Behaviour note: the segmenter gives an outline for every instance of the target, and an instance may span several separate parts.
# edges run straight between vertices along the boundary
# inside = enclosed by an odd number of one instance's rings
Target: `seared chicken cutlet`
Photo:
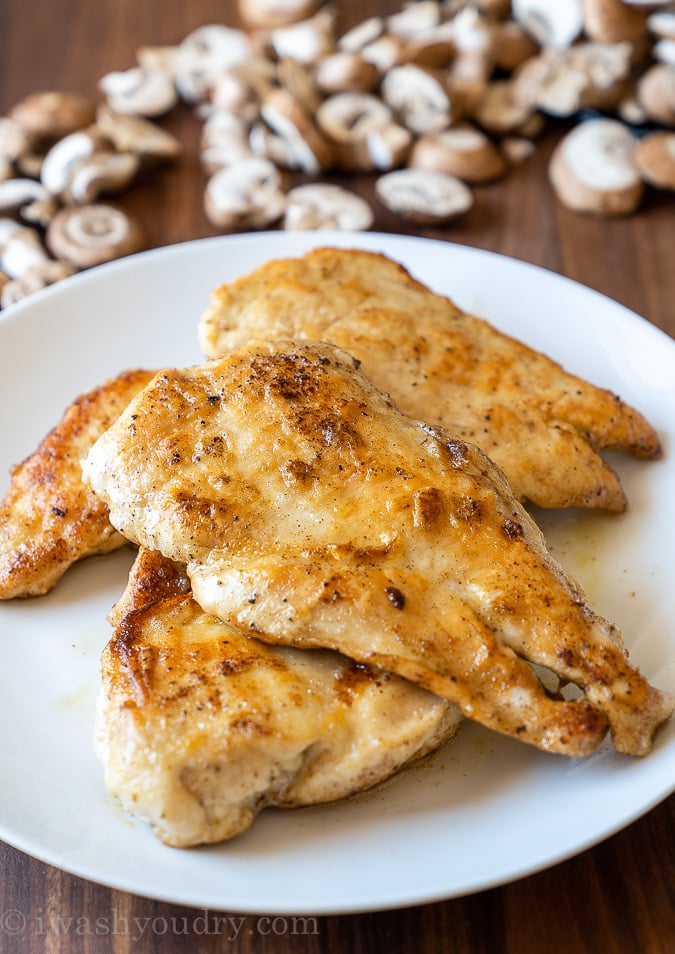
[[[476,444],[504,470],[516,497],[546,507],[597,507],[621,512],[627,504],[618,477],[597,452],[610,447],[650,459],[660,455],[659,439],[647,421],[613,394],[565,372],[557,363],[502,333],[415,281],[401,266],[380,254],[324,247],[299,258],[271,261],[247,276],[217,289],[198,331],[205,356],[216,358],[257,338],[326,339],[355,356],[374,385],[390,394],[401,410],[416,419],[443,426],[454,436]]]
[[[297,807],[335,800],[372,786],[454,736],[461,720],[459,709],[404,680],[354,662],[336,653],[268,646],[205,613],[184,589],[178,569],[158,554],[140,550],[125,596],[128,614],[122,618],[102,656],[102,684],[97,707],[97,749],[104,762],[106,784],[128,812],[149,823],[165,843],[180,847],[220,841],[244,832],[264,806]]]
[[[78,398],[68,407],[60,421],[27,459],[12,469],[10,487],[0,506],[0,599],[44,594],[52,588],[70,565],[81,558],[114,550],[128,542],[109,524],[107,507],[82,483],[80,462],[96,439],[110,426],[132,398],[154,376],[150,371],[136,370],[125,372]]]
[[[479,449],[405,415],[357,369],[352,358],[329,343],[276,341],[254,343],[214,363],[159,374],[94,446],[83,464],[84,479],[110,508],[110,520],[123,535],[186,566],[195,599],[205,612],[267,643],[338,650],[358,662],[389,670],[456,704],[472,719],[549,751],[581,756],[593,750],[609,727],[617,750],[634,755],[648,752],[655,729],[671,714],[674,700],[650,686],[629,661],[617,630],[590,609],[581,591],[547,552],[543,535],[511,492],[503,474]],[[528,662],[544,666],[583,689],[584,697],[570,700],[550,696]]]

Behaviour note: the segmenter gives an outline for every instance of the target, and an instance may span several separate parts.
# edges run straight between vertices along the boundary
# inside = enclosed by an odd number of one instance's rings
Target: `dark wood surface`
[[[203,922],[201,912],[130,895],[81,880],[0,843],[0,950],[1,954],[141,951],[248,952],[435,952],[446,954],[521,954],[579,952],[586,954],[668,954],[675,950],[675,798],[671,797],[625,830],[575,858],[511,884],[462,898],[411,909],[362,915],[319,918],[302,926],[289,919],[270,922],[249,915],[235,922]],[[577,216],[561,208],[552,197],[546,178],[546,163],[560,130],[553,128],[542,139],[534,155],[501,182],[477,189],[475,206],[463,220],[447,228],[417,230],[419,234],[497,251],[538,264],[577,280],[627,305],[675,336],[675,204],[672,197],[649,192],[638,215],[612,222]],[[69,89],[97,97],[96,81],[106,71],[131,67],[139,45],[175,43],[197,26],[211,22],[238,24],[235,3],[205,0],[0,0],[0,115],[22,96],[39,89]],[[150,173],[118,202],[142,217],[151,247],[214,234],[201,209],[204,178],[197,156],[199,125],[187,108],[181,107],[161,122],[185,142],[185,154],[177,164]],[[348,0],[336,3],[343,27],[373,13],[391,12],[399,6],[390,0]],[[376,230],[413,232],[377,206]],[[372,197],[372,182],[366,176],[351,181],[352,187]],[[147,925],[142,939],[136,939],[138,923]]]

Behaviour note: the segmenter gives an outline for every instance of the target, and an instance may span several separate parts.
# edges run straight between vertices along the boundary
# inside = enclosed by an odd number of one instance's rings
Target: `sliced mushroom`
[[[657,10],[649,14],[647,20],[647,27],[650,33],[659,39],[675,40],[675,6],[671,9],[663,10]]]
[[[114,71],[103,76],[99,82],[99,87],[105,96],[110,106],[115,112],[148,118],[164,115],[176,105],[178,96],[172,77],[162,70],[145,68],[139,66],[123,71]]]
[[[82,160],[73,167],[64,194],[65,200],[81,205],[88,205],[94,202],[103,194],[121,191],[131,183],[139,169],[140,160],[137,154],[128,152],[124,153],[100,152]]]
[[[441,7],[435,0],[417,0],[417,2],[405,4],[400,11],[387,17],[385,23],[386,30],[391,34],[408,39],[427,34],[438,26],[441,20]]]
[[[446,223],[468,211],[474,202],[471,190],[459,179],[441,172],[408,168],[388,173],[378,178],[375,184],[376,195],[385,207],[407,221],[430,225]]]
[[[656,122],[666,126],[675,126],[675,70],[665,64],[657,63],[648,69],[638,80],[636,88],[636,98],[649,117]]]
[[[314,116],[320,104],[322,97],[317,87],[313,67],[303,64],[291,59],[286,58],[279,61],[277,67],[277,76],[278,82],[293,98],[309,116]],[[270,87],[260,99],[266,100],[273,91]]]
[[[250,228],[263,228],[280,219],[284,212],[286,200],[283,190],[282,175],[273,163],[263,158],[255,158],[238,161],[218,171],[209,179],[205,191],[204,201],[206,215],[215,228],[225,231],[233,231]]]
[[[518,94],[518,89],[513,80],[495,80],[488,85],[483,96],[474,111],[474,118],[487,132],[497,134],[505,134],[520,130],[534,116],[534,107],[525,99]]]
[[[74,93],[56,91],[35,92],[24,98],[11,109],[8,115],[19,123],[34,140],[42,140],[53,142],[75,131],[90,125],[94,120],[94,105],[86,98]]]
[[[652,54],[655,60],[668,66],[672,69],[675,69],[675,39],[661,39],[652,46]]]
[[[335,94],[325,99],[317,111],[317,123],[322,131],[335,146],[335,153],[340,167],[350,170],[370,170],[375,167],[366,138],[374,131],[389,125],[394,121],[390,108],[376,96],[368,93],[347,92]]]
[[[13,279],[20,277],[30,267],[42,264],[49,259],[38,233],[34,228],[18,226],[5,229],[6,238],[2,239],[2,230],[0,230],[0,268]]]
[[[643,179],[648,183],[659,189],[675,190],[675,133],[662,131],[648,134],[636,144],[633,154],[633,159]]]
[[[202,128],[200,152],[202,164],[208,173],[212,173],[232,162],[252,156],[253,152],[249,139],[249,128],[247,123],[233,113],[222,110],[214,110],[207,119]]]
[[[113,206],[98,203],[85,206],[71,206],[61,210],[50,225],[46,235],[47,246],[56,258],[64,260],[76,268],[86,268],[101,264],[141,250],[144,244],[142,230],[139,224],[132,216]]]
[[[535,149],[534,143],[529,139],[519,136],[505,136],[501,142],[501,150],[504,156],[509,163],[514,166],[520,164],[532,155]]]
[[[270,93],[261,106],[261,117],[274,134],[288,143],[292,160],[291,167],[316,176],[320,171],[329,167],[333,163],[334,153],[332,147],[297,100],[286,89],[278,89]]]
[[[12,162],[13,162],[29,152],[31,148],[31,137],[25,128],[17,121],[8,117],[0,117],[0,156]]]
[[[47,189],[42,185],[34,180],[26,178],[10,178],[0,181],[0,214],[17,210],[21,210],[35,202],[45,201],[49,196]]]
[[[495,179],[504,174],[507,168],[504,158],[489,138],[476,128],[466,124],[421,137],[415,144],[410,155],[409,164],[413,168],[428,169],[443,172],[461,179],[468,183],[481,183]]]
[[[404,126],[414,133],[420,135],[447,127],[453,119],[453,106],[444,77],[413,64],[407,64],[392,68],[385,77],[381,85],[381,94],[384,101]]]
[[[326,95],[342,92],[370,92],[376,85],[378,78],[378,72],[374,63],[368,62],[359,52],[339,51],[323,58],[316,66],[315,78],[318,88]]]
[[[367,230],[373,225],[373,213],[368,203],[360,196],[340,186],[322,183],[297,186],[288,193],[283,226],[285,230],[300,230],[333,229],[354,231]]]
[[[385,31],[385,22],[383,18],[379,16],[374,16],[366,19],[360,22],[339,38],[337,45],[340,50],[351,52],[362,51],[368,44],[372,43],[380,37]]]
[[[73,275],[77,271],[73,266],[61,261],[47,260],[42,263],[30,266],[17,278],[10,281],[4,285],[1,292],[0,305],[5,308],[46,287]]]
[[[176,70],[174,80],[180,97],[187,103],[198,103],[207,99],[214,79],[219,72],[245,62],[253,56],[253,50],[250,39],[244,32],[218,24],[210,24],[198,28],[186,36],[179,45],[177,53]]]
[[[315,64],[323,57],[334,51],[336,45],[335,32],[335,17],[331,10],[324,8],[313,16],[299,22],[270,31],[270,42],[275,54],[279,58],[288,58],[306,64]]]
[[[366,131],[365,138],[365,150],[370,162],[365,162],[361,159],[364,168],[371,168],[379,171],[386,172],[399,167],[405,162],[409,154],[413,139],[411,132],[406,128],[391,120],[381,125],[377,125]]]
[[[531,35],[524,30],[515,20],[505,20],[492,24],[492,48],[495,65],[501,69],[511,72],[537,54],[539,50],[539,46]]]
[[[389,34],[383,34],[362,48],[361,54],[366,61],[373,64],[376,68],[380,77],[386,76],[389,70],[403,63],[403,52],[405,48],[405,41]]]
[[[90,158],[96,151],[101,149],[105,142],[103,134],[95,129],[72,133],[58,141],[47,153],[41,165],[40,174],[41,181],[46,190],[53,195],[59,195],[64,192],[70,181],[73,168],[83,160]]]
[[[182,150],[179,140],[150,120],[116,112],[103,102],[97,109],[96,118],[96,126],[117,151],[135,153],[144,161],[161,161],[176,158]]]
[[[270,68],[270,73],[249,71],[244,64],[221,71],[214,77],[209,94],[210,104],[215,111],[220,112],[228,111],[247,123],[253,122],[258,116],[261,98],[271,90],[276,83],[276,70],[273,64],[263,60]],[[261,59],[255,58],[257,63]]]
[[[315,13],[320,5],[320,0],[238,0],[238,11],[244,25],[251,29],[270,29],[283,26],[309,18]]]
[[[602,43],[613,43],[636,40],[644,34],[646,27],[647,12],[626,5],[622,0],[582,0],[584,23],[584,32],[589,39]]]
[[[567,49],[581,34],[584,25],[582,0],[512,0],[512,13],[516,22],[542,46],[558,49]]]
[[[580,124],[564,137],[554,151],[549,167],[549,178],[560,201],[574,211],[607,215],[624,215],[635,211],[642,197],[644,185],[633,159],[635,139],[625,125],[613,119],[594,119]]]

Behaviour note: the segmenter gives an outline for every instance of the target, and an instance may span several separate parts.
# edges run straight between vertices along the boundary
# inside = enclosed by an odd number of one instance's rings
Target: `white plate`
[[[409,770],[380,789],[341,804],[287,812],[267,810],[247,835],[222,846],[184,851],[162,846],[147,829],[128,820],[107,795],[92,747],[92,719],[100,651],[109,636],[105,615],[123,586],[131,557],[127,552],[82,562],[45,598],[0,604],[0,836],[22,850],[80,876],[138,894],[200,907],[275,914],[344,913],[418,904],[487,888],[544,868],[607,837],[655,805],[675,788],[675,721],[660,734],[655,751],[644,760],[619,757],[607,746],[586,761],[555,758],[467,723],[457,740],[423,767]],[[430,285],[600,385],[610,387],[645,412],[664,437],[666,459],[655,464],[616,458],[632,507],[624,516],[563,514],[540,516],[556,557],[583,582],[594,606],[621,626],[634,661],[658,686],[675,692],[675,586],[671,545],[675,534],[675,459],[672,455],[675,397],[675,342],[621,306],[581,286],[537,268],[485,252],[438,242],[376,234],[269,233],[200,241],[140,255],[85,273],[34,296],[0,316],[0,406],[2,410],[0,494],[6,489],[8,467],[31,451],[72,398],[123,368],[199,362],[196,327],[212,288],[274,257],[300,254],[316,244],[348,245],[385,251]]]

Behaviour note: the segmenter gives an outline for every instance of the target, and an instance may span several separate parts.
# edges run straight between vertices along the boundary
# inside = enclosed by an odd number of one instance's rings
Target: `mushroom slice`
[[[376,68],[381,78],[387,75],[388,71],[404,62],[404,56],[405,42],[400,38],[388,34],[384,34],[362,48],[361,54],[366,61],[372,63]]]
[[[337,45],[340,50],[351,52],[361,51],[369,44],[377,40],[385,32],[385,22],[383,18],[378,16],[374,16],[361,21],[339,38]]]
[[[406,162],[413,140],[413,136],[409,130],[395,122],[391,121],[379,126],[375,126],[366,132],[365,141],[365,146],[372,168],[385,172],[396,168]]]
[[[328,8],[321,10],[313,16],[299,22],[275,29],[270,32],[270,40],[272,48],[277,57],[292,59],[305,64],[315,64],[323,57],[334,51],[336,42],[335,37],[335,16]]]
[[[89,125],[94,121],[95,106],[87,99],[77,94],[59,91],[35,92],[24,98],[10,110],[9,117],[17,121],[34,140],[56,141],[73,132]]]
[[[117,112],[111,109],[109,105],[103,103],[98,106],[96,117],[96,126],[119,152],[134,152],[142,159],[162,160],[176,158],[180,153],[182,148],[179,140],[154,123],[147,119]]]
[[[646,11],[632,8],[621,0],[583,0],[584,33],[589,39],[601,43],[613,43],[638,40],[645,34],[647,15]]]
[[[249,139],[249,129],[247,124],[238,116],[227,111],[217,109],[209,115],[202,128],[200,151],[202,164],[207,171],[211,173],[235,161],[253,156],[253,152]]]
[[[263,228],[278,220],[284,214],[286,199],[282,188],[283,182],[281,174],[272,161],[259,157],[237,161],[218,171],[210,178],[205,189],[204,202],[206,215],[213,226],[224,231],[234,231],[247,228]]]
[[[633,154],[633,159],[643,179],[654,187],[662,189],[675,190],[675,132],[658,131],[649,134],[643,138],[636,144]]]
[[[400,11],[387,17],[385,23],[386,30],[390,33],[407,39],[428,33],[438,27],[441,19],[441,12],[440,5],[434,0],[417,0],[417,2],[405,4]]]
[[[375,87],[378,79],[378,71],[375,65],[367,61],[359,52],[339,51],[325,57],[317,64],[315,76],[317,86],[326,95],[348,91],[369,92]]]
[[[136,175],[140,165],[140,160],[137,154],[129,152],[108,153],[102,152],[93,155],[76,164],[72,171],[64,196],[66,200],[82,205],[93,203],[101,194],[120,191],[128,186]]]
[[[47,246],[55,257],[64,260],[77,268],[87,268],[139,251],[143,246],[142,230],[136,220],[122,210],[106,204],[99,203],[90,205],[68,207],[61,210],[49,226],[46,236]]]
[[[113,110],[117,112],[136,116],[153,117],[164,115],[176,105],[178,96],[172,77],[163,70],[138,67],[123,71],[114,71],[103,76],[99,82],[99,87]]]
[[[646,112],[649,118],[663,125],[670,126],[675,126],[675,69],[663,63],[657,63],[650,67],[638,80],[636,88],[636,98]]]
[[[10,178],[0,181],[0,213],[22,210],[34,202],[42,202],[48,199],[49,193],[42,184],[32,179],[24,178]]]
[[[103,134],[97,131],[95,126],[93,131],[80,131],[72,133],[58,141],[47,153],[41,165],[40,176],[42,184],[46,190],[53,195],[59,195],[65,191],[69,184],[73,168],[83,160],[89,159],[96,151],[101,149],[104,142]]]
[[[530,0],[512,0],[512,14],[517,23],[535,39],[541,46],[562,49],[569,48],[582,32],[584,23],[582,0]]]
[[[353,231],[366,230],[373,225],[373,212],[369,205],[361,196],[338,185],[321,183],[301,185],[291,190],[288,194],[283,226],[285,230],[314,230],[323,228]]]
[[[414,64],[406,64],[391,69],[384,78],[381,87],[382,98],[395,114],[401,123],[414,133],[419,135],[447,127],[451,123],[453,110],[447,86],[442,75],[434,73]]]
[[[593,119],[579,125],[564,137],[554,151],[549,167],[550,180],[560,201],[574,211],[607,215],[623,215],[635,211],[643,194],[644,186],[633,158],[635,139],[626,126],[613,119]]]
[[[459,179],[441,172],[409,168],[394,171],[379,177],[375,184],[376,195],[384,206],[404,219],[415,223],[432,225],[446,223],[468,211],[474,202],[471,190]]]
[[[0,268],[13,279],[18,278],[26,272],[30,267],[43,264],[49,257],[43,246],[40,236],[36,229],[21,226],[14,222],[15,228],[5,230],[5,238],[3,242],[0,234]]]
[[[278,84],[288,92],[299,104],[309,116],[314,116],[320,104],[322,97],[317,87],[314,74],[314,68],[287,58],[279,61],[277,67],[277,74]],[[276,87],[271,86],[265,92],[261,99],[266,100]]]
[[[518,95],[518,89],[513,80],[497,80],[488,84],[475,110],[474,118],[488,133],[503,134],[520,130],[534,116],[534,107],[526,100]]]
[[[238,0],[238,10],[242,21],[249,29],[270,29],[283,26],[307,19],[315,13],[320,5],[320,0]]]
[[[332,95],[325,99],[318,109],[316,117],[318,125],[329,138],[337,143],[349,144],[364,140],[367,132],[371,129],[392,121],[391,109],[376,96],[369,93],[346,92]]]
[[[75,273],[77,269],[62,261],[47,260],[38,264],[29,267],[17,278],[9,282],[3,287],[0,303],[3,308],[15,303],[30,295]]]
[[[185,102],[194,103],[206,100],[215,76],[221,71],[245,62],[254,55],[250,39],[243,31],[216,24],[210,24],[198,28],[185,37],[179,45],[177,55],[175,82],[179,95]]]
[[[316,176],[321,170],[329,167],[333,160],[333,149],[300,104],[287,90],[277,89],[270,94],[261,106],[261,117],[275,136],[285,140],[288,145],[291,167]]]
[[[8,117],[0,117],[0,156],[12,162],[29,152],[31,148],[31,137],[25,128],[17,121]]]
[[[505,173],[507,168],[505,160],[491,140],[481,131],[470,125],[466,124],[421,137],[414,145],[409,160],[409,165],[416,168],[440,171],[459,178],[468,183],[477,183],[486,182],[497,178]]]

